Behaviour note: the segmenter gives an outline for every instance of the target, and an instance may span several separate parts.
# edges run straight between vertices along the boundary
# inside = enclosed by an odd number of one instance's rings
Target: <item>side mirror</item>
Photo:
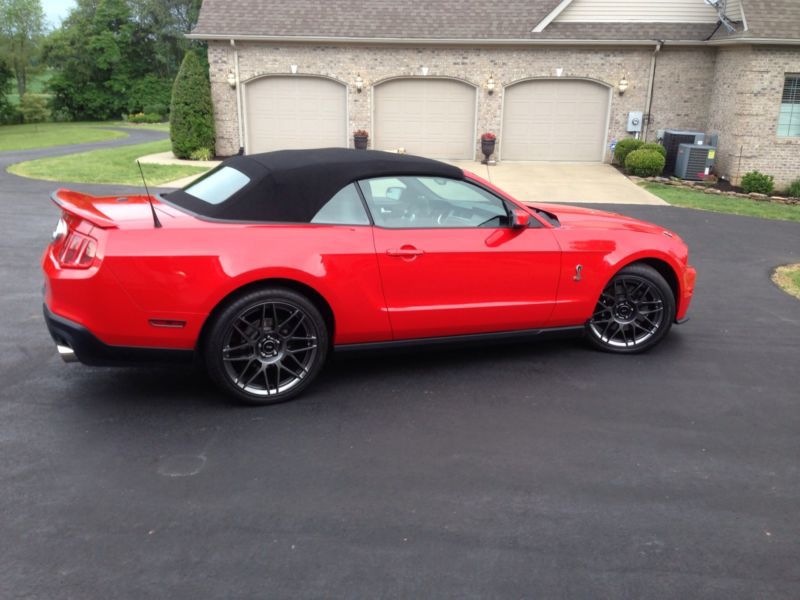
[[[521,209],[513,209],[511,216],[511,229],[523,229],[528,227],[530,223],[530,215],[525,211]]]

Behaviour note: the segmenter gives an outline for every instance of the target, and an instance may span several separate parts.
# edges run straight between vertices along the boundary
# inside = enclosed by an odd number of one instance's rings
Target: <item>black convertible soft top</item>
[[[250,178],[250,182],[222,203],[212,204],[194,197],[183,189],[164,195],[166,200],[199,215],[219,219],[264,222],[309,222],[324,204],[347,184],[364,179],[387,176],[414,175],[463,179],[464,175],[461,169],[441,162],[421,157],[376,151],[363,151],[339,148],[286,150],[228,158],[217,169],[228,166],[239,170]]]

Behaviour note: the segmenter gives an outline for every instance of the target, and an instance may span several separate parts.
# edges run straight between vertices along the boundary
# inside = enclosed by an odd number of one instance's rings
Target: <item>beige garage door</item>
[[[347,144],[346,127],[346,91],[344,85],[325,78],[297,76],[292,77],[277,76],[260,78],[245,85],[245,126],[248,154],[283,149],[327,147],[341,147]]]
[[[408,153],[435,158],[454,159],[473,159],[475,142],[475,88],[462,82],[444,79],[399,79],[380,84],[374,88],[374,148],[382,150],[405,148]]]
[[[524,82],[510,86],[505,90],[503,123],[501,139],[501,158],[505,160],[555,161],[577,161],[586,162],[603,160],[606,137],[609,102],[609,88],[596,83],[580,80],[540,80]]]

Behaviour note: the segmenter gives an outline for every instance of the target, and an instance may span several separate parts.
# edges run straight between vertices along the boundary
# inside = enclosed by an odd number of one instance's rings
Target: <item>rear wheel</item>
[[[633,264],[622,269],[615,275],[603,290],[592,315],[586,325],[587,335],[591,343],[601,350],[619,353],[636,353],[646,351],[660,342],[668,332],[675,317],[675,302],[672,290],[661,274],[653,268],[644,264]]]
[[[218,386],[242,402],[261,405],[282,402],[295,397],[311,384],[323,366],[329,348],[329,336],[325,322],[316,306],[303,296],[291,290],[280,288],[266,288],[246,294],[229,304],[217,317],[212,325],[203,350],[209,374]]]

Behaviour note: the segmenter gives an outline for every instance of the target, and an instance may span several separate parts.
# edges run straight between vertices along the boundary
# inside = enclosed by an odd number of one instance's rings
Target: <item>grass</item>
[[[777,220],[800,222],[800,205],[791,205],[718,195],[706,194],[702,192],[663,184],[647,183],[644,187],[650,192],[672,205],[702,210]]]
[[[13,125],[0,126],[0,151],[26,150],[66,145],[103,141],[127,137],[125,132],[114,131],[102,128],[103,123],[91,122],[76,122],[72,123],[48,123]]]
[[[800,299],[800,263],[796,263],[779,267],[774,272],[772,278],[773,282],[790,295]]]
[[[149,123],[141,124],[131,123],[127,121],[121,121],[113,123],[114,126],[119,127],[133,129],[142,129],[169,132],[169,123]]]
[[[135,160],[141,156],[170,150],[170,140],[162,140],[154,142],[92,151],[64,156],[40,159],[12,165],[8,170],[17,175],[39,179],[75,183],[92,183],[141,185],[141,178]],[[149,185],[157,185],[191,175],[199,174],[208,170],[201,167],[178,165],[163,165],[141,164]]]

